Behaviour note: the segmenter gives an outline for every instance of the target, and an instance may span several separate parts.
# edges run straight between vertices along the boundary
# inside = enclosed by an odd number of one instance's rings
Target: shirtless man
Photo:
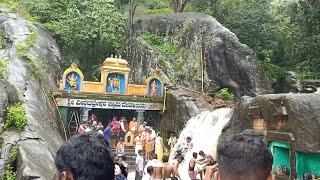
[[[199,154],[202,158],[202,160],[198,160],[200,161],[198,163],[202,165],[212,165],[216,164],[216,162],[212,156],[208,154],[205,154],[204,151],[200,150],[199,153]]]
[[[164,156],[162,160],[163,160],[163,166],[162,171],[163,179],[168,180],[166,179],[171,179],[171,175],[173,171],[173,167],[168,163],[169,157],[170,156]]]
[[[217,164],[216,163],[216,162],[212,156],[208,154],[209,155],[205,154],[202,150],[200,152],[199,150],[199,155],[203,158],[197,162],[198,164],[202,165],[202,167],[199,171],[199,172],[203,171],[204,175],[204,177],[211,177],[212,174],[214,169],[217,167],[213,165]],[[201,174],[200,174],[201,176],[203,175]]]
[[[180,178],[180,174],[179,176],[178,168],[180,164],[184,159],[185,158],[181,155],[178,156],[178,158],[177,156],[175,160],[174,158],[173,165],[173,176],[178,178],[179,180]]]
[[[193,152],[192,156],[193,156],[191,160],[189,162],[188,172],[189,176],[191,179],[192,180],[196,180],[197,171],[196,173],[195,168],[196,162],[198,162],[197,159],[197,153],[195,152]]]

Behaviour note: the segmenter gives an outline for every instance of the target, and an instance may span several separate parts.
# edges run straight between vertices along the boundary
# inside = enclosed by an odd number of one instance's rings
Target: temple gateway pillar
[[[91,109],[89,108],[82,108],[81,120],[83,124],[84,122],[86,124],[88,122],[89,112]]]
[[[140,125],[141,124],[144,122],[144,112],[146,111],[142,110],[136,110],[138,114],[137,117],[137,119]]]

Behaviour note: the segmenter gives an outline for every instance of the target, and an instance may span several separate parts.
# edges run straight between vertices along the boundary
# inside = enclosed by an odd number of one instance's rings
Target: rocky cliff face
[[[248,46],[241,44],[236,36],[212,17],[199,13],[177,13],[172,15],[150,15],[138,20],[134,26],[137,37],[129,39],[127,43],[126,50],[127,58],[133,69],[133,78],[142,81],[150,72],[156,68],[156,64],[160,65],[160,69],[167,75],[170,82],[197,90],[201,90],[202,79],[203,77],[205,92],[212,93],[222,88],[227,87],[239,97],[243,95],[255,95],[270,92],[266,77],[261,68],[253,52]],[[146,35],[156,35],[164,40],[165,47],[161,47],[161,44],[154,45],[143,38]]]
[[[27,21],[16,15],[11,13],[6,9],[0,9],[0,25],[2,46],[0,50],[0,60],[6,64],[4,69],[5,77],[1,79],[0,88],[0,99],[1,125],[3,125],[4,113],[9,105],[15,103],[20,102],[23,106],[25,110],[27,119],[27,125],[21,132],[10,128],[2,132],[2,136],[4,139],[0,161],[1,167],[1,172],[3,172],[3,165],[9,161],[8,154],[12,148],[17,148],[18,152],[17,161],[17,179],[52,179],[56,171],[54,163],[54,158],[56,151],[63,141],[59,133],[58,127],[56,122],[57,116],[54,105],[49,96],[50,89],[56,89],[57,76],[60,71],[59,65],[60,55],[59,48],[55,42],[44,29],[32,23]]]
[[[268,131],[268,136],[273,138],[275,137],[280,139],[283,138],[279,132],[286,133],[291,133],[292,135],[294,145],[297,151],[304,152],[320,152],[320,138],[319,134],[320,124],[320,105],[319,107],[320,99],[320,95],[315,93],[307,94],[275,94],[261,95],[254,98],[243,97],[238,105],[230,122],[229,128],[227,128],[222,135],[222,139],[231,134],[238,133],[247,129],[252,129],[253,121],[253,116],[257,116],[263,118],[266,123]],[[284,118],[284,126],[279,128],[279,117]]]

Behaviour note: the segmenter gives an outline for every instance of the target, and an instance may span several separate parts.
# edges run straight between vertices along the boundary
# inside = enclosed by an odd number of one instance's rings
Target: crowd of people
[[[88,132],[77,135],[69,139],[65,144],[61,146],[57,153],[55,161],[58,171],[56,179],[63,180],[121,180],[125,179],[125,175],[122,169],[125,160],[118,157],[120,159],[114,159],[108,145],[105,141],[103,135],[93,132]],[[211,169],[213,175],[207,179],[222,180],[269,180],[274,178],[271,174],[273,159],[272,155],[263,141],[246,135],[237,134],[230,137],[218,145],[217,156],[217,163]],[[144,166],[143,150],[139,149],[136,161],[136,174],[144,180],[162,179],[179,179],[178,165],[184,160],[182,155],[178,153],[170,165],[168,158],[164,156],[163,162],[159,162],[155,154],[152,155],[152,160],[148,161],[146,166]],[[190,160],[189,167],[189,171],[194,171],[195,164],[198,163],[197,157],[198,153],[193,153],[193,159]],[[208,164],[213,160],[210,156],[199,152],[199,156],[203,157],[202,164],[205,160]],[[157,177],[161,172],[163,177]],[[157,166],[162,165],[161,171]],[[170,177],[172,173],[174,176]],[[188,174],[193,175],[193,173]]]
[[[184,161],[184,157],[182,151],[177,151],[174,156],[173,160],[169,161],[169,155],[163,156],[160,160],[156,152],[152,154],[152,159],[147,161],[147,162],[143,169],[142,165],[143,159],[142,154],[138,154],[136,161],[136,175],[135,180],[143,180],[145,176],[150,177],[146,170],[149,166],[153,167],[152,180],[173,179],[181,179],[178,169],[181,162]],[[201,178],[207,179],[211,179],[213,173],[217,166],[217,163],[211,155],[205,154],[202,150],[198,152],[193,152],[193,158],[189,161],[188,172],[189,176],[191,180],[196,180],[198,173]],[[177,140],[174,134],[172,134],[168,141],[168,144],[172,149],[177,141]],[[186,137],[186,144],[187,150],[191,150],[193,146],[191,137]],[[195,168],[197,164],[199,168]],[[142,149],[140,152],[143,153]]]
[[[77,130],[78,135],[71,138],[57,151],[56,164],[59,171],[58,176],[61,179],[93,180],[95,179],[126,180],[128,175],[128,165],[125,150],[126,144],[131,144],[135,149],[135,180],[171,180],[180,179],[179,166],[184,160],[183,152],[178,150],[173,155],[174,157],[169,161],[170,152],[174,147],[177,142],[177,137],[172,133],[166,144],[161,136],[144,123],[138,123],[135,117],[128,123],[114,116],[111,121],[107,123],[105,128],[101,121],[97,121],[97,117],[93,114],[89,118],[87,126],[81,124]],[[200,174],[200,179],[208,180],[215,179],[213,180],[253,179],[268,179],[270,174],[273,158],[263,141],[252,138],[242,135],[234,135],[226,141],[218,145],[218,159],[216,160],[210,155],[202,151],[192,153],[192,157],[188,164],[188,174],[191,180],[196,180]],[[185,151],[192,151],[193,147],[192,137],[185,138],[186,147]],[[115,147],[115,155],[110,151],[111,147]]]

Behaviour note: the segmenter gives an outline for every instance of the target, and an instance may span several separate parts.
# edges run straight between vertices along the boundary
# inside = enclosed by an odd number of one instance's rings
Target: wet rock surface
[[[17,164],[17,179],[52,179],[56,171],[54,164],[54,157],[58,148],[63,142],[56,123],[57,115],[54,111],[55,107],[49,96],[51,90],[56,88],[56,84],[60,71],[59,63],[60,59],[60,54],[58,46],[46,31],[42,28],[26,20],[15,14],[11,14],[7,10],[2,8],[0,11],[0,27],[5,33],[4,37],[6,44],[0,51],[0,59],[6,61],[6,78],[0,81],[0,93],[1,97],[0,101],[1,115],[1,119],[5,118],[3,112],[9,104],[21,102],[25,109],[27,120],[27,126],[21,131],[9,129],[4,132],[2,136],[4,140],[0,163],[2,165],[8,161],[7,157],[12,147],[18,149]],[[37,57],[37,61],[33,63],[46,64],[39,70],[45,72],[40,79],[33,74],[28,65],[29,60],[25,57],[17,52],[17,48],[22,42],[26,43],[32,34],[36,33],[36,41],[26,51],[33,56]]]
[[[222,135],[221,140],[225,139],[228,135],[241,132],[247,129],[252,129],[253,121],[253,115],[262,117],[266,123],[268,131],[278,132],[280,132],[279,138],[281,139],[280,135],[284,133],[292,134],[291,140],[292,138],[297,151],[304,152],[320,152],[320,138],[319,134],[320,124],[320,95],[315,93],[311,94],[294,94],[290,93],[288,94],[275,94],[261,95],[254,98],[247,97],[243,97],[236,109],[228,127]],[[279,128],[279,117],[285,118],[285,125]]]
[[[181,87],[176,87],[178,88],[171,89],[167,91],[167,97],[166,106],[167,108],[164,114],[163,119],[162,128],[174,132],[183,128],[186,122],[191,118],[197,116],[200,112],[207,111],[212,111],[214,108],[214,102],[212,98],[208,96],[204,96],[203,94],[194,91],[190,89]]]
[[[156,34],[164,38],[166,42],[176,47],[174,56],[169,58],[153,49],[147,42],[140,38],[133,38],[128,41],[126,50],[127,58],[130,64],[135,63],[132,67],[133,71],[143,77],[150,73],[155,67],[155,63],[160,64],[163,71],[170,78],[170,82],[197,90],[201,89],[202,75],[204,83],[205,92],[212,93],[222,88],[227,87],[238,96],[264,94],[270,92],[266,77],[262,70],[260,65],[253,52],[248,46],[241,44],[236,36],[229,30],[224,27],[217,21],[213,17],[199,13],[177,13],[172,15],[150,15],[136,21],[135,26],[135,32],[139,37],[139,34]],[[203,64],[201,61],[201,56],[203,56]],[[203,68],[203,74],[201,73]]]

